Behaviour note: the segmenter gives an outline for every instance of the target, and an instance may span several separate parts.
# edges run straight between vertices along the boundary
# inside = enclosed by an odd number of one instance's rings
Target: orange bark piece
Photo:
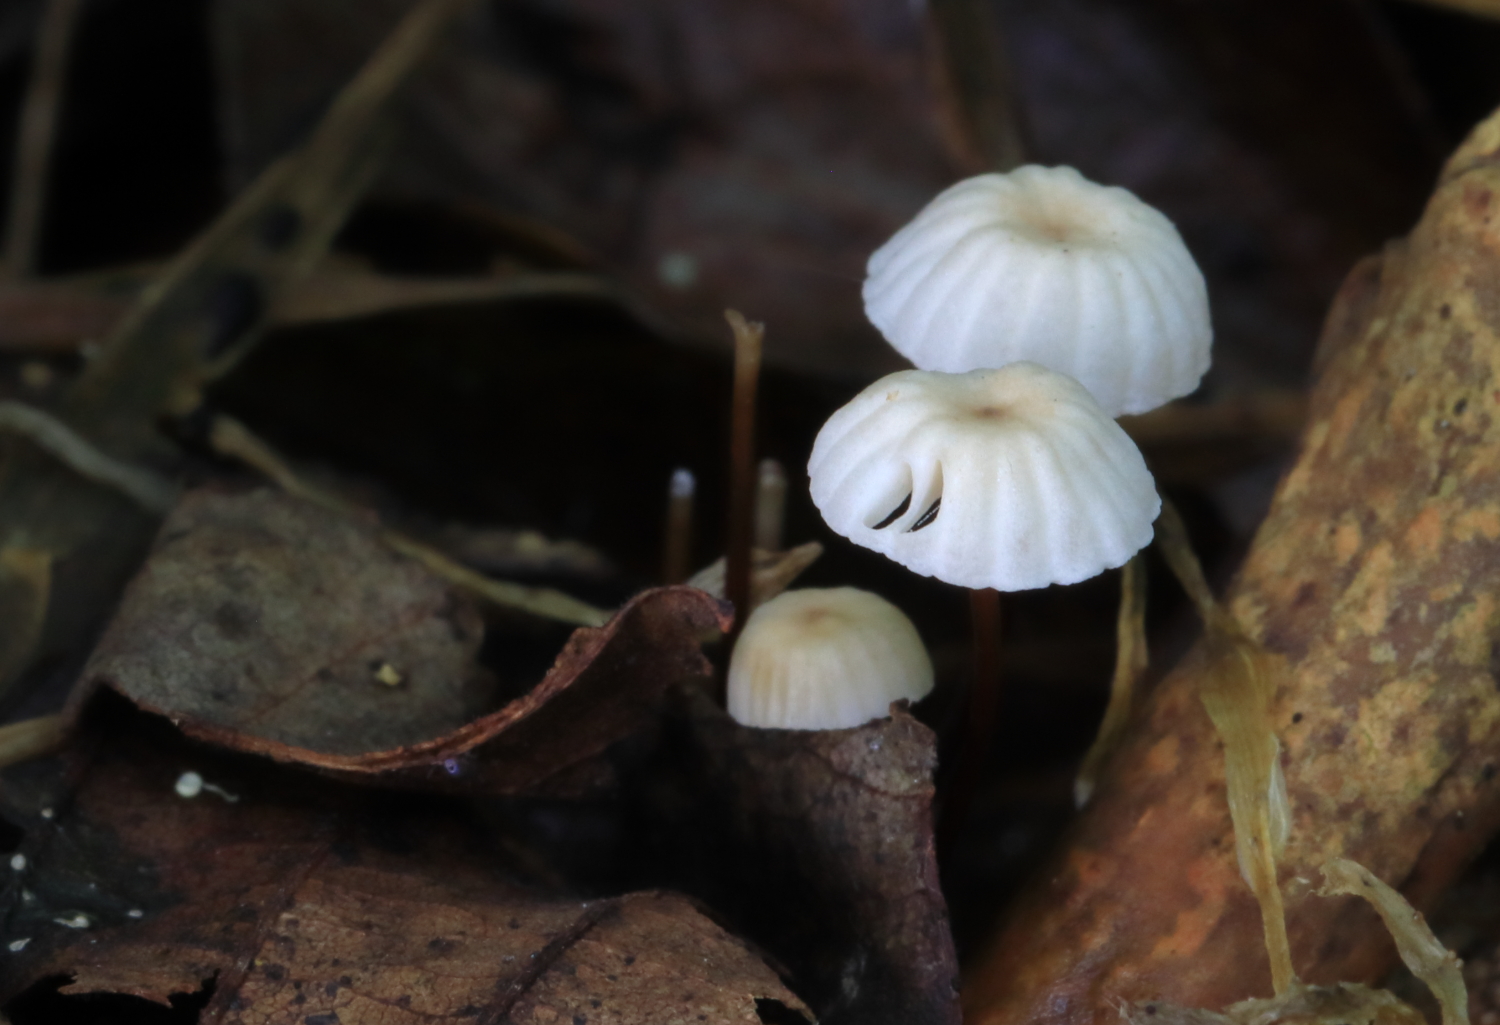
[[[1417,908],[1428,906],[1500,824],[1499,606],[1491,595],[1500,563],[1493,525],[1500,514],[1500,218],[1500,114],[1478,128],[1449,163],[1422,219],[1408,238],[1358,265],[1341,290],[1325,328],[1308,426],[1297,463],[1285,478],[1227,601],[1240,624],[1278,663],[1272,707],[1293,809],[1293,830],[1281,869],[1295,968],[1306,981],[1373,980],[1394,960],[1394,949],[1369,910],[1351,901],[1306,900],[1317,866],[1332,857],[1352,857],[1398,887]],[[1115,1021],[1122,1002],[1164,999],[1180,1005],[1217,1008],[1271,991],[1254,896],[1238,879],[1224,784],[1223,754],[1197,696],[1205,663],[1201,650],[1190,655],[1152,694],[1063,848],[971,969],[964,998],[969,1025]]]

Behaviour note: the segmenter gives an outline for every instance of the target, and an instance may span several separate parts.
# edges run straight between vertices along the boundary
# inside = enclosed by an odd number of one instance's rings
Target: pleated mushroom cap
[[[957,375],[920,371],[900,371],[875,382],[832,416],[816,438],[809,464],[811,498],[832,530],[915,571],[961,586],[1012,591],[1076,582],[1118,566],[1150,541],[1161,502],[1137,446],[1077,382],[1029,361]]]
[[[919,700],[933,688],[933,667],[914,626],[898,608],[874,593],[848,587],[787,591],[754,609],[732,653],[727,682],[727,710],[736,721],[748,726],[789,729],[836,729],[853,727],[888,714],[890,702],[901,699]]]
[[[1212,336],[1205,280],[1170,220],[1125,189],[1091,183],[1072,168],[1028,165],[1006,174],[984,174],[947,188],[869,258],[863,293],[867,315],[888,341],[920,369],[960,373],[1029,359],[1079,380],[1110,416],[1146,411],[1194,390],[1209,365]]]

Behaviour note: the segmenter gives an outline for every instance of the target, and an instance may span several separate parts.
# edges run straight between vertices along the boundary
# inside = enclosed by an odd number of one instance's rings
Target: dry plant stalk
[[[69,737],[70,721],[64,715],[48,715],[19,721],[0,727],[0,767],[8,766],[49,754],[61,748]]]
[[[16,401],[0,400],[0,432],[13,433],[24,437],[84,478],[122,493],[146,511],[163,514],[170,509],[176,498],[178,489],[175,483],[145,468],[134,466],[106,455],[61,420],[41,409]]]
[[[481,599],[502,608],[516,610],[578,626],[600,626],[609,620],[611,614],[551,588],[531,587],[492,579],[456,562],[432,546],[390,529],[381,529],[380,538],[388,547],[422,563],[430,572]],[[278,454],[241,424],[226,416],[215,417],[209,441],[217,452],[240,460],[259,471],[287,492],[339,513],[358,514],[361,510],[341,498],[309,484],[299,477]]]
[[[31,75],[21,112],[4,249],[5,270],[17,277],[29,276],[34,270],[39,236],[47,198],[48,175],[67,75],[70,49],[83,4],[81,0],[47,0],[36,39]]]
[[[754,530],[756,474],[754,456],[755,403],[763,348],[764,324],[747,321],[737,310],[726,310],[725,316],[732,330],[734,342],[734,370],[731,425],[730,482],[727,549],[726,596],[737,611],[731,638],[737,637],[747,617],[751,593],[751,552]]]
[[[1393,938],[1402,961],[1412,973],[1432,990],[1440,1005],[1443,1025],[1469,1025],[1468,996],[1459,959],[1436,938],[1422,916],[1411,907],[1399,893],[1356,862],[1336,857],[1321,867],[1327,884],[1319,893],[1325,896],[1347,894],[1361,896],[1375,907]]]
[[[1145,629],[1146,591],[1146,573],[1142,553],[1137,553],[1121,570],[1121,594],[1116,633],[1116,659],[1109,700],[1096,738],[1083,760],[1075,782],[1075,804],[1081,808],[1087,804],[1098,785],[1104,765],[1123,739],[1135,701],[1136,689],[1148,668],[1149,652]]]
[[[1194,603],[1204,623],[1205,635],[1200,646],[1207,659],[1201,678],[1201,700],[1224,746],[1226,788],[1240,873],[1258,901],[1274,991],[1279,998],[1296,984],[1286,929],[1284,906],[1277,874],[1277,861],[1285,849],[1291,825],[1289,801],[1280,762],[1281,749],[1268,708],[1273,694],[1272,667],[1266,653],[1243,634],[1233,617],[1214,599],[1176,507],[1165,499],[1156,532],[1157,546]]]
[[[1294,827],[1282,861],[1292,962],[1311,983],[1375,980],[1394,962],[1395,953],[1366,906],[1306,898],[1315,869],[1335,857],[1353,858],[1396,885],[1415,908],[1426,908],[1500,827],[1500,703],[1495,697],[1500,608],[1493,581],[1500,570],[1500,115],[1480,125],[1450,161],[1420,222],[1409,237],[1358,265],[1342,288],[1324,331],[1306,434],[1225,603],[1245,635],[1265,652],[1274,686],[1265,706],[1281,740]],[[1258,909],[1237,877],[1220,750],[1200,701],[1218,643],[1211,633],[1148,697],[1101,790],[968,974],[964,1003],[970,1025],[1113,1022],[1122,1003],[1163,1000],[1187,1007],[1222,1007],[1270,991]]]

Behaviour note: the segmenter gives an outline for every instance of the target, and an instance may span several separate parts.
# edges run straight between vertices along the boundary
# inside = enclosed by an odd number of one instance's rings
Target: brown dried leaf
[[[707,596],[686,587],[648,592],[630,603],[605,627],[575,632],[542,683],[499,710],[477,717],[485,698],[482,673],[473,662],[484,628],[468,601],[417,563],[380,544],[376,523],[330,513],[318,505],[268,489],[240,496],[205,489],[188,495],[170,517],[85,670],[78,698],[106,684],[149,711],[166,715],[188,733],[226,747],[360,776],[380,773],[384,783],[449,786],[508,793],[529,789],[594,759],[611,744],[645,725],[665,688],[708,671],[695,638],[718,623],[719,605]]]
[[[934,735],[897,705],[891,717],[853,729],[829,731],[766,730],[740,726],[699,693],[692,693],[667,732],[665,763],[648,794],[650,825],[636,831],[658,843],[644,854],[656,874],[647,878],[698,895],[788,966],[799,989],[825,1024],[955,1025],[959,1020],[956,959],[937,873],[932,826],[933,771],[936,759]]]
[[[1282,760],[1294,820],[1283,863],[1293,963],[1311,981],[1373,980],[1393,963],[1396,952],[1367,907],[1304,899],[1316,868],[1334,857],[1350,857],[1393,881],[1415,908],[1427,907],[1500,825],[1500,705],[1495,700],[1500,612],[1493,583],[1500,568],[1500,201],[1500,115],[1481,126],[1449,163],[1422,220],[1409,237],[1353,271],[1328,321],[1322,375],[1310,398],[1309,430],[1226,602],[1247,634],[1279,663],[1270,711],[1285,748]],[[973,1024],[1110,1021],[1119,1002],[1166,999],[1182,1005],[1218,1007],[1267,990],[1266,960],[1252,898],[1235,871],[1220,752],[1197,699],[1207,662],[1202,646],[1151,694],[1097,797],[985,956],[976,962],[965,999]]]
[[[106,739],[89,763],[7,779],[8,814],[29,824],[22,878],[30,900],[11,887],[3,942],[30,941],[0,966],[0,997],[9,998],[42,978],[71,975],[65,993],[124,993],[163,1003],[217,980],[203,1020],[230,1023],[280,1021],[399,1025],[449,1018],[487,1022],[757,1021],[756,1002],[773,1001],[800,1015],[806,1010],[755,954],[673,893],[640,893],[594,901],[546,898],[503,878],[493,861],[437,815],[411,813],[290,771],[207,755],[127,714],[128,739]],[[207,795],[187,801],[174,793],[173,775],[186,763],[242,797],[234,804]]]

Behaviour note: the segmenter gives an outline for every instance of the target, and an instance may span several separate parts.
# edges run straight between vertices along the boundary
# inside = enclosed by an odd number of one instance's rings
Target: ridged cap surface
[[[1028,165],[1006,174],[985,174],[958,183],[943,192],[869,258],[863,293],[867,315],[888,341],[918,368],[956,373],[1029,359],[1081,381],[1110,416],[1146,411],[1194,390],[1209,365],[1212,334],[1205,280],[1171,221],[1124,189],[1091,183],[1072,168]]]
[[[847,729],[887,715],[891,701],[922,698],[933,688],[933,666],[914,626],[898,608],[874,593],[848,587],[786,591],[755,609],[735,645],[728,674],[727,704],[731,716],[744,725],[788,729]]]
[[[921,574],[966,587],[1013,591],[1075,582],[1120,565],[1150,541],[1161,502],[1137,446],[1077,382],[1034,363],[1021,362],[999,369],[956,374],[902,371],[876,381],[830,418],[816,439],[808,466],[812,499],[832,530]]]

